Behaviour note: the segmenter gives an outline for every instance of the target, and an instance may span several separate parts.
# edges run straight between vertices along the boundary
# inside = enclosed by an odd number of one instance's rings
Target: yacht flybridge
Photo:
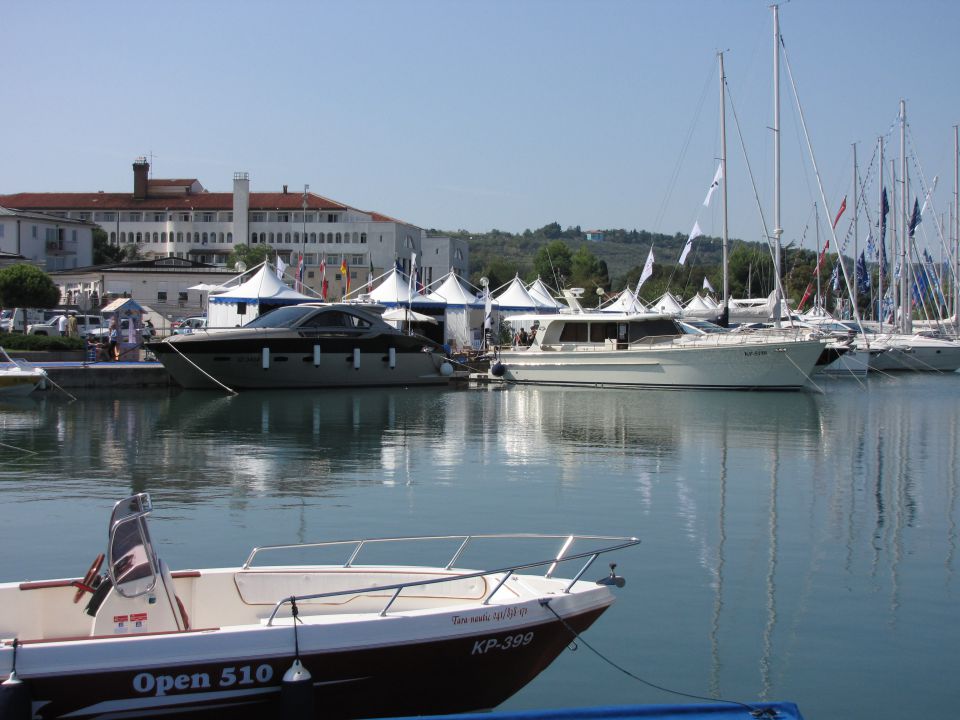
[[[613,572],[596,582],[583,579],[599,555],[637,545],[637,538],[564,535],[478,535],[360,540],[256,548],[240,567],[172,572],[158,555],[148,532],[149,496],[143,492],[117,503],[110,518],[107,553],[98,555],[83,578],[0,584],[0,678],[5,678],[4,697],[18,692],[25,718],[170,716],[256,718],[277,716],[285,674],[297,659],[308,672],[309,691],[319,718],[343,718],[435,714],[491,708],[504,701],[544,670],[578,633],[590,626],[615,600],[610,588],[624,584]],[[502,552],[506,546],[538,553],[536,559],[485,570],[467,569],[461,563],[485,545]],[[443,555],[437,564],[366,562],[402,550],[419,559]],[[307,562],[303,559],[337,556],[335,564]],[[285,556],[282,564],[261,564],[265,556]],[[554,575],[561,566],[574,572],[565,580]]]

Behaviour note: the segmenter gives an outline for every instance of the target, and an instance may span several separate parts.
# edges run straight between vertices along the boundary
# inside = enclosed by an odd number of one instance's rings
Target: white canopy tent
[[[666,293],[649,306],[649,310],[659,314],[670,315],[679,315],[683,312],[683,308],[677,298],[667,291]]]
[[[527,292],[543,312],[557,312],[566,306],[554,298],[549,289],[539,276],[536,280],[527,287]]]
[[[540,308],[537,302],[530,294],[517,274],[505,290],[495,297],[499,305],[500,313],[504,316],[526,313],[537,312]]]
[[[472,288],[461,278],[451,271],[427,297],[430,300],[444,305],[445,339],[458,347],[478,347],[477,343],[482,336],[485,311],[485,302],[483,298],[477,298]],[[492,327],[496,327],[497,319],[497,302],[492,300]]]
[[[601,308],[601,312],[634,314],[646,312],[646,308],[637,298],[628,286],[619,295],[616,299],[607,305]]]
[[[414,308],[442,307],[442,303],[432,301],[412,288],[409,279],[396,269],[394,269],[384,277],[382,282],[372,291],[368,295],[369,299],[374,302],[390,308],[400,306]]]
[[[275,268],[266,261],[249,279],[224,292],[210,295],[209,300],[207,328],[240,326],[276,307],[320,300],[295,291],[284,283],[277,277]]]

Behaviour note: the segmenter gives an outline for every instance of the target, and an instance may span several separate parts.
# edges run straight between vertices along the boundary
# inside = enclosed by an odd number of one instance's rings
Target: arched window
[[[110,235],[109,240],[111,244],[115,244],[116,242],[116,233],[111,231]]]
[[[367,242],[367,235],[365,232],[360,234],[360,243],[362,244],[366,244]]]
[[[341,244],[342,242],[342,237],[341,233],[337,232],[335,236],[335,243],[337,244]]]
[[[250,238],[251,245],[252,244],[257,244],[258,242],[258,234],[256,233],[251,233]]]
[[[176,234],[176,241],[179,243],[183,242],[183,233],[179,231]]]
[[[225,237],[223,232],[220,232],[219,235],[219,241],[221,244],[225,242]]]
[[[327,243],[332,243],[334,242],[334,238],[332,233],[327,233],[326,240]]]
[[[295,244],[299,244],[300,240],[300,233],[298,232],[294,232],[293,235],[293,240]]]
[[[288,245],[291,241],[291,233],[289,232],[288,231],[285,235],[285,241]]]
[[[352,242],[357,244],[359,240],[359,236],[357,232],[353,232],[352,237]]]
[[[200,243],[200,234],[197,230],[194,233],[193,241],[196,245]]]
[[[166,243],[167,238],[166,237],[166,233],[165,231],[160,233],[161,243]]]
[[[233,243],[233,237],[232,232],[228,232],[226,235],[226,241],[229,245]]]
[[[141,232],[137,232],[135,237],[137,243],[141,243],[142,241],[142,236]]]
[[[121,232],[120,235],[120,243],[126,243],[127,241],[126,232]]]
[[[153,242],[155,243],[159,243],[159,234],[156,232],[154,232],[153,235]]]
[[[274,244],[275,240],[275,236],[273,232],[269,232],[269,244]]]
[[[208,242],[208,233],[203,231],[202,236],[202,244],[206,245]]]

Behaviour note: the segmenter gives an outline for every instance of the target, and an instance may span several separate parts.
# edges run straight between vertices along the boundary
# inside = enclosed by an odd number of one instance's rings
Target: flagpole
[[[823,302],[820,275],[820,266],[819,259],[821,252],[819,226],[818,204],[815,201],[814,205],[815,215],[815,224],[818,262],[815,267],[816,285],[816,306],[826,307]]]
[[[724,55],[722,51],[718,52],[720,81],[720,115],[721,149],[722,190],[723,206],[722,250],[723,290],[722,317],[724,326],[729,324],[729,295],[728,244],[728,210],[727,187],[727,169],[726,164],[727,160],[725,118],[725,86]]]
[[[954,290],[954,304],[953,311],[955,332],[960,332],[960,319],[958,315],[960,311],[960,137],[958,137],[958,125],[954,125],[954,172],[955,176],[953,224],[954,228],[954,272],[953,276]]]
[[[907,264],[907,246],[909,239],[907,230],[908,224],[908,180],[905,131],[906,117],[905,100],[901,99],[900,104],[901,182],[901,214],[902,227],[900,253],[901,261],[900,284],[901,320],[900,331],[904,334],[912,334],[912,322],[910,300],[910,273]]]

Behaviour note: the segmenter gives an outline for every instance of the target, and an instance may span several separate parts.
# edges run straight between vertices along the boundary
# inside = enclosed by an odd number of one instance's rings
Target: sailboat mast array
[[[878,245],[878,293],[876,317],[879,322],[879,331],[883,332],[884,262],[886,255],[884,225],[885,217],[883,205],[884,192],[883,173],[883,139],[881,135],[878,139],[878,195],[877,199],[878,205],[878,226],[877,231],[879,240]]]
[[[720,83],[720,121],[721,143],[721,169],[723,220],[722,235],[722,276],[723,290],[722,313],[725,325],[729,318],[729,299],[730,295],[729,286],[728,253],[728,210],[727,177],[726,126],[725,120],[726,114],[724,56],[722,51],[718,52]]]
[[[910,274],[907,259],[907,246],[909,241],[908,198],[908,179],[905,136],[906,118],[905,100],[901,99],[900,104],[901,199],[900,220],[901,218],[900,251],[900,332],[904,334],[912,334],[912,324],[909,292]]]

